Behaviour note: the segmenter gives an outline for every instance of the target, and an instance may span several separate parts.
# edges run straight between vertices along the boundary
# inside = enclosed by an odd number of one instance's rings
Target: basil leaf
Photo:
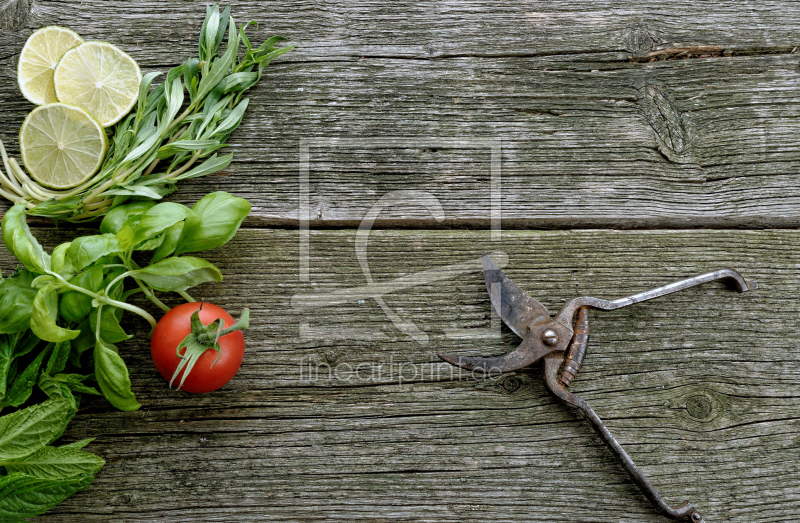
[[[37,277],[31,282],[31,287],[38,290],[46,286],[55,284],[59,281],[53,276],[48,274],[44,274]]]
[[[91,331],[87,317],[79,326],[81,333],[78,337],[71,341],[72,345],[72,350],[69,356],[69,361],[71,365],[77,368],[82,368],[83,364],[81,360],[83,354],[86,352],[94,349],[95,341],[95,335]]]
[[[92,483],[94,476],[85,476],[67,480],[59,479],[43,479],[20,473],[14,473],[6,476],[0,476],[0,520],[16,520],[33,517],[46,511],[58,504],[68,497]]]
[[[72,241],[68,251],[67,256],[75,271],[80,271],[104,256],[117,253],[122,251],[122,247],[119,241],[114,234],[107,233],[99,235],[84,236]]]
[[[24,270],[4,280],[0,285],[0,333],[13,333],[25,331],[30,327],[30,319],[32,311],[32,302],[38,291],[30,286],[35,276],[29,271]]]
[[[40,369],[43,359],[50,350],[42,350],[39,354],[14,380],[13,384],[8,388],[5,400],[5,404],[15,407],[19,406],[26,401],[30,397]]]
[[[193,212],[186,218],[182,233],[175,250],[176,254],[200,251],[218,247],[224,244],[232,238],[251,209],[250,203],[245,199],[220,191],[209,194],[197,202],[192,208]]]
[[[112,282],[125,272],[125,269],[120,267],[114,267],[106,275],[101,286],[104,289],[108,287]],[[108,294],[108,297],[115,300],[120,300],[124,292],[124,286],[122,280],[118,280],[116,284],[111,289]]]
[[[26,222],[25,204],[19,204],[11,207],[6,213],[0,223],[4,243],[10,252],[29,270],[39,273],[43,273],[50,269],[51,263],[50,257],[32,235]]]
[[[185,223],[181,221],[168,228],[163,234],[163,239],[161,243],[154,253],[151,263],[154,263],[173,254],[174,251],[177,245],[178,239],[180,238],[184,224]]]
[[[71,290],[62,294],[59,301],[59,313],[68,321],[75,322],[79,322],[88,315],[89,315],[92,309],[92,297],[78,291],[72,291]],[[103,269],[100,265],[85,271],[71,279],[70,283],[93,292],[97,292],[102,288],[103,282]]]
[[[101,469],[105,463],[103,459],[93,454],[78,449],[67,447],[57,447],[47,446],[23,458],[3,463],[9,473],[22,473],[42,479],[71,479],[81,476],[93,475]]]
[[[128,335],[120,326],[119,319],[115,313],[115,307],[106,306],[101,309],[100,316],[100,337],[104,340],[111,343],[116,343],[130,339],[133,335]],[[97,314],[95,310],[89,315],[90,325],[93,332],[96,332],[97,326]]]
[[[131,276],[144,282],[154,289],[162,291],[183,291],[202,283],[212,281],[222,281],[222,275],[218,268],[209,262],[199,258],[186,256],[187,257],[171,257],[141,269],[131,272]]]
[[[185,219],[189,211],[187,207],[180,204],[170,202],[166,202],[156,205],[143,214],[139,223],[135,230],[132,244],[137,245],[156,236],[175,224]]]
[[[52,399],[0,417],[0,461],[5,461],[26,456],[47,445],[62,433],[72,415],[68,401],[63,399]],[[0,493],[0,500],[4,497]]]
[[[127,251],[133,246],[133,241],[134,231],[130,224],[130,222],[126,222],[122,227],[115,235],[118,240],[122,252]]]
[[[104,395],[113,406],[124,411],[131,411],[136,410],[140,407],[131,389],[131,384],[127,367],[114,346],[106,343],[101,340],[97,340],[94,352],[95,374],[98,384]]]
[[[131,216],[140,215],[156,204],[151,200],[144,200],[128,203],[111,209],[105,216],[100,225],[100,229],[101,233],[105,233],[116,234],[128,220]]]
[[[59,245],[53,250],[51,258],[51,270],[59,274],[64,277],[68,278],[75,274],[75,271],[71,264],[67,259],[66,255],[70,246],[70,241]]]
[[[52,285],[39,290],[33,300],[33,305],[30,323],[31,329],[36,336],[46,341],[55,342],[60,342],[75,338],[80,334],[80,331],[61,328],[56,324],[56,320],[58,309],[58,298],[57,291]]]

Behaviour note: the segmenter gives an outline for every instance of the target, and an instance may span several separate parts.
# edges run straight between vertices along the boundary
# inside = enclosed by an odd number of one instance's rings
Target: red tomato
[[[219,342],[222,349],[221,354],[211,348],[201,355],[181,387],[181,390],[196,393],[213,391],[225,385],[237,372],[242,362],[244,354],[244,338],[241,329],[220,337]],[[176,354],[176,348],[191,331],[190,319],[193,312],[200,309],[201,302],[192,302],[178,305],[165,314],[157,324],[151,340],[151,353],[153,361],[158,371],[169,382],[181,360]],[[235,320],[221,308],[209,303],[204,303],[198,315],[204,326],[222,317],[226,328],[234,324]],[[176,388],[183,377],[183,369],[172,383]],[[214,363],[218,356],[219,360]]]

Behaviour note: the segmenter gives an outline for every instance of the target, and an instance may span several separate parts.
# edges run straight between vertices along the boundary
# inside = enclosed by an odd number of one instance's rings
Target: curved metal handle
[[[557,397],[566,403],[580,410],[616,457],[642,492],[661,513],[669,518],[676,519],[690,518],[693,523],[704,523],[704,519],[696,509],[687,501],[677,507],[672,507],[666,503],[643,473],[635,464],[590,406],[581,398],[567,391],[559,382],[558,371],[565,358],[563,352],[552,352],[544,357],[544,379],[549,390]]]
[[[555,321],[566,326],[571,326],[574,314],[580,307],[587,307],[607,311],[614,310],[648,300],[660,297],[692,287],[717,280],[730,280],[734,282],[739,292],[744,292],[758,288],[756,283],[745,280],[740,273],[732,269],[720,269],[675,282],[646,291],[612,301],[591,297],[578,297],[567,303],[557,315]]]

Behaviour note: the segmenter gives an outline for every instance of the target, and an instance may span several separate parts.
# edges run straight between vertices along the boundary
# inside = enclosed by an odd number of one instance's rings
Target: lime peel
[[[66,51],[83,43],[83,39],[75,32],[59,26],[48,26],[35,31],[27,40],[20,54],[17,70],[18,83],[23,96],[31,102],[38,105],[57,102],[53,82],[53,72],[58,62]]]
[[[108,145],[106,134],[101,125],[82,109],[61,103],[55,103],[40,106],[33,110],[23,122],[20,132],[20,149],[23,163],[33,179],[40,185],[60,190],[68,189],[81,184],[93,176],[102,165]]]

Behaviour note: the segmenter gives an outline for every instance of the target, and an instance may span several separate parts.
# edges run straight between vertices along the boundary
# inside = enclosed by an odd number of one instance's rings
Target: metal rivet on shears
[[[551,346],[555,345],[558,341],[558,335],[553,329],[547,329],[542,335],[542,340],[546,345]]]
[[[589,339],[588,309],[610,311],[669,294],[715,280],[732,280],[740,293],[757,288],[757,284],[747,281],[735,270],[723,269],[703,274],[630,296],[611,301],[590,297],[578,297],[568,302],[555,317],[551,318],[546,308],[522,290],[502,272],[496,264],[484,253],[483,260],[484,277],[492,304],[506,325],[524,340],[519,347],[505,356],[484,358],[461,357],[443,354],[438,355],[445,361],[468,370],[475,370],[494,375],[519,370],[544,358],[544,377],[547,388],[558,398],[573,407],[579,409],[611,450],[643,493],[662,514],[673,519],[689,519],[694,523],[704,523],[703,517],[688,501],[674,508],[667,504],[606,427],[590,406],[581,398],[566,390],[582,367]]]

